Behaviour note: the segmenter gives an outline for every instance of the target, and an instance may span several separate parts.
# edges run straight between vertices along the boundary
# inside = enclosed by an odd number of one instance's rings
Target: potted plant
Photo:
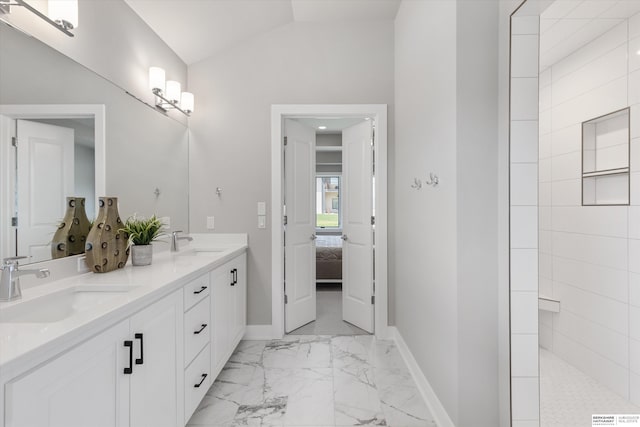
[[[163,224],[155,215],[147,219],[138,217],[135,215],[126,220],[124,226],[121,230],[129,235],[129,239],[128,243],[131,248],[132,261],[132,265],[137,266],[150,265],[152,261],[152,256],[153,252],[151,243],[164,235],[162,232]]]

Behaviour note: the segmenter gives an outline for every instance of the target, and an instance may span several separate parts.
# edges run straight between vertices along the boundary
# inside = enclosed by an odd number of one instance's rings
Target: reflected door
[[[50,243],[57,227],[64,216],[66,196],[72,196],[74,192],[74,129],[17,119],[17,198],[18,224],[17,255],[30,257],[27,262],[36,262],[51,259]]]

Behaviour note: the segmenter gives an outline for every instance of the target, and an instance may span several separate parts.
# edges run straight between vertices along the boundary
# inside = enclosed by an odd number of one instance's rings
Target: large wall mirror
[[[28,256],[22,263],[45,261],[54,257],[51,242],[67,208],[67,197],[84,197],[87,216],[91,222],[97,213],[96,198],[105,195],[118,197],[120,214],[123,220],[134,214],[149,216],[155,214],[166,219],[170,229],[188,230],[188,129],[184,124],[159,112],[130,95],[124,90],[41,42],[0,22],[0,160],[2,167],[0,186],[0,257]]]

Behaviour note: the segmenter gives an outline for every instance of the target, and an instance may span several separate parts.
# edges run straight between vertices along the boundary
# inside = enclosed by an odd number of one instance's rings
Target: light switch
[[[266,227],[266,216],[264,215],[259,215],[258,218],[258,228],[261,229],[265,229]]]
[[[214,216],[208,216],[207,219],[207,229],[209,229],[211,230],[215,228],[214,223]]]
[[[258,202],[257,205],[257,214],[262,216],[266,215],[266,203],[264,202]]]

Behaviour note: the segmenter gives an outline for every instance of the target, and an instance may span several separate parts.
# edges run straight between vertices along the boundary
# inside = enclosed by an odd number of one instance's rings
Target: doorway
[[[354,329],[341,332],[350,334],[373,332],[380,338],[388,338],[387,316],[386,203],[386,105],[278,105],[272,107],[272,207],[274,218],[283,218],[272,222],[272,267],[273,271],[272,308],[273,336],[278,338],[314,320],[319,311],[316,307],[317,297],[328,300],[339,298],[344,305],[341,317],[333,304],[331,316],[332,320],[342,322],[342,316],[351,323],[365,326],[363,332]],[[352,121],[352,126],[345,126],[341,129],[351,128],[341,149],[345,163],[354,165],[330,176],[340,177],[340,184],[326,192],[317,192],[318,182],[326,182],[316,163],[316,130],[311,124],[319,118],[326,120],[339,118]],[[324,241],[327,247],[337,239],[342,242],[344,253],[342,276],[317,285],[317,240]],[[376,126],[375,151],[371,145],[372,123]],[[306,326],[308,333],[319,333],[315,326]],[[353,277],[364,279],[352,289]],[[372,216],[375,216],[375,252],[373,232]],[[320,205],[328,212],[318,213],[316,209]],[[367,144],[363,143],[367,127],[370,131],[366,138]],[[367,176],[366,182],[354,176]],[[348,195],[348,188],[352,188],[353,198]],[[328,290],[323,290],[325,284],[331,284]],[[327,197],[326,201],[317,202],[321,197]],[[287,156],[296,162],[286,162]],[[368,159],[364,163],[355,159]],[[371,171],[366,173],[367,163]],[[357,317],[349,319],[349,313]],[[285,320],[297,320],[288,324]],[[356,262],[349,262],[351,256]]]

